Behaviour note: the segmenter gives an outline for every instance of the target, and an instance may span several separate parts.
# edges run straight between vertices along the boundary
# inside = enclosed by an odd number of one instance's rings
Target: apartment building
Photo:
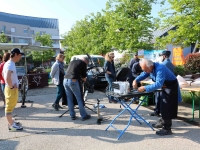
[[[34,36],[38,31],[40,34],[41,35],[45,33],[51,35],[53,42],[53,48],[56,54],[60,53],[61,49],[60,46],[60,39],[61,39],[59,35],[59,26],[58,19],[48,18],[41,18],[37,17],[25,16],[13,14],[6,13],[4,12],[0,12],[0,35],[2,32],[8,37],[8,41],[10,41],[13,43],[27,43],[31,45],[40,45],[40,43],[35,41],[34,38]]]

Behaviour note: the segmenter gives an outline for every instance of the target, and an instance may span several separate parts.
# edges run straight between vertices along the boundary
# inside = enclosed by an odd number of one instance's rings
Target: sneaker
[[[53,104],[52,107],[57,111],[59,111],[58,104]]]
[[[160,136],[171,135],[172,133],[171,129],[169,130],[167,130],[163,128],[164,129],[159,130],[161,131],[156,131],[156,134]]]
[[[89,115],[87,115],[80,120],[84,121],[91,118],[91,115],[87,114]]]
[[[153,112],[148,115],[152,116],[156,116],[159,117],[160,116],[157,112]]]
[[[162,128],[163,127],[163,123],[157,122],[156,124],[152,124],[152,127],[157,128]]]
[[[156,124],[152,124],[152,127],[157,128],[162,128],[164,126],[164,122],[162,118],[160,118],[157,122]]]
[[[13,125],[9,127],[9,130],[10,132],[21,131],[23,130],[23,128],[19,126],[14,123],[13,124]]]
[[[71,119],[72,120],[76,120],[76,116],[72,116]]]
[[[14,119],[16,118],[12,118],[14,124],[19,125],[20,125],[20,122],[18,122]]]
[[[58,108],[61,109],[63,109],[63,107],[61,107],[58,103]]]

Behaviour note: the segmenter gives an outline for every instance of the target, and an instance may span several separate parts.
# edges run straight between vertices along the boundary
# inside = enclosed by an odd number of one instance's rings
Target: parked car
[[[104,62],[105,62],[105,58],[103,56],[99,55],[74,55],[73,57],[72,55],[71,61],[74,60],[76,60],[82,58],[83,56],[87,56],[89,57],[89,61],[87,75],[87,83],[88,81],[90,85],[94,87],[106,87],[107,83],[105,76],[105,72],[103,68]]]

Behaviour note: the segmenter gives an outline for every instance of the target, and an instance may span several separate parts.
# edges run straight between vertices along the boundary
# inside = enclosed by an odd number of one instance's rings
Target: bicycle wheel
[[[22,96],[22,100],[25,101],[27,92],[28,90],[28,80],[27,76],[23,76],[22,78],[20,91],[21,91]]]

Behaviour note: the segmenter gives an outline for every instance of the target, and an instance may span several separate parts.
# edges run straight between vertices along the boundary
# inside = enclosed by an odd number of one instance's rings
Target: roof
[[[58,29],[58,19],[46,18],[32,17],[28,16],[24,16],[20,15],[12,14],[1,12],[0,13],[0,21],[12,23],[17,24],[27,25],[31,27],[46,28]]]
[[[29,45],[25,43],[24,44],[22,43],[0,43],[0,50],[11,50],[13,48],[18,48],[22,50],[23,51],[45,51],[50,49],[52,47],[42,46],[37,46]]]
[[[159,37],[166,36],[168,31],[170,30],[174,30],[176,28],[173,26],[170,27],[162,29],[159,29],[152,32],[153,37],[152,42],[154,43],[157,37]]]

